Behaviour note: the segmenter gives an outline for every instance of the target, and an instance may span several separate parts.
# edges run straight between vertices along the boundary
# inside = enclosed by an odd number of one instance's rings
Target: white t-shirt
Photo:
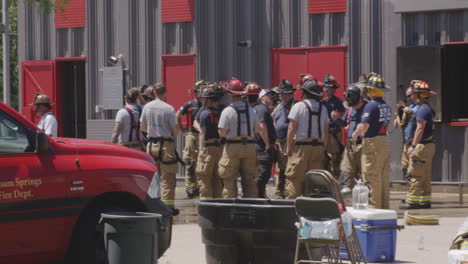
[[[123,125],[123,127],[118,139],[119,144],[120,143],[124,143],[129,142],[130,131],[133,127],[133,124],[131,122],[131,118],[129,113],[124,107],[117,112],[115,122]],[[139,113],[137,107],[133,105],[126,105],[132,110],[134,117],[135,122],[138,122],[139,118]],[[132,135],[132,140],[130,141],[137,141],[137,137],[136,132],[134,129]]]
[[[307,99],[302,102],[294,104],[289,114],[288,119],[297,121],[298,125],[295,137],[296,141],[304,139],[308,137],[309,119],[309,112],[306,105],[303,103],[307,103],[310,108],[313,112],[319,112],[319,102],[313,99]],[[325,135],[324,131],[325,125],[329,123],[329,119],[327,109],[322,103],[321,118],[321,137],[323,138]],[[318,115],[313,115],[311,119],[311,138],[319,138],[318,119]]]
[[[238,136],[238,116],[236,111],[233,107],[229,106],[224,109],[221,114],[219,121],[218,127],[223,128],[228,130],[226,138],[236,137]],[[251,129],[250,136],[254,137],[255,133],[255,129],[259,124],[262,121],[258,119],[257,114],[253,108],[247,105],[249,110],[250,128]],[[240,136],[248,136],[246,114],[241,114],[241,130]],[[243,101],[239,101],[232,103],[236,108],[241,111],[245,110],[246,105]]]
[[[170,105],[158,99],[152,101],[145,105],[143,109],[142,115],[140,119],[141,123],[147,125],[147,129],[148,137],[171,137],[173,134],[173,128],[177,125],[177,121],[175,109]]]
[[[50,111],[42,116],[38,124],[38,127],[44,131],[47,135],[51,135],[53,137],[57,137],[57,119]]]

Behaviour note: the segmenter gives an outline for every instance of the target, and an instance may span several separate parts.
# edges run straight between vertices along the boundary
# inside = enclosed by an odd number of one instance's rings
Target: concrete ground
[[[414,210],[414,212],[425,214],[435,215],[440,216],[439,225],[435,226],[409,226],[405,225],[405,228],[397,233],[396,263],[413,263],[436,264],[447,263],[447,255],[451,242],[456,234],[459,227],[468,215],[468,201],[462,205],[458,204],[458,194],[454,193],[433,193],[433,208],[425,210]],[[185,193],[184,189],[181,184],[177,189],[176,207],[181,209],[181,214],[174,219],[173,235],[171,247],[159,261],[160,264],[199,263],[205,263],[205,253],[204,246],[201,239],[201,231],[197,224],[197,220],[195,204],[196,199],[187,199]],[[401,199],[404,197],[404,192],[394,190],[391,194],[391,208],[397,211],[400,219],[398,221],[400,225],[404,225],[402,218],[404,212],[397,209]],[[424,235],[423,245],[424,249],[418,249],[420,235]],[[273,189],[270,185],[267,192],[272,196]],[[468,198],[468,193],[464,198]]]

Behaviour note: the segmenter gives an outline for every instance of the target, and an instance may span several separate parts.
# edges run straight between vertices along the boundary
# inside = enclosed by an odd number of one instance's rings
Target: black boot
[[[399,209],[404,210],[421,209],[430,209],[431,207],[431,203],[422,204],[416,204],[404,203],[406,204],[401,204],[399,207]]]

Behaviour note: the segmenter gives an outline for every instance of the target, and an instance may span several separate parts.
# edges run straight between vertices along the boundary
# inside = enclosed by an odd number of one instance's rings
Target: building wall
[[[246,81],[254,80],[266,87],[271,87],[270,64],[271,48],[287,48],[344,45],[348,46],[348,81],[355,81],[360,74],[372,71],[382,73],[392,90],[386,94],[386,99],[393,108],[397,97],[396,48],[402,46],[436,46],[448,41],[468,41],[468,9],[462,10],[458,7],[459,0],[449,0],[445,7],[452,10],[441,10],[437,0],[417,1],[424,4],[414,5],[404,0],[348,0],[347,13],[308,14],[308,0],[195,0],[194,22],[161,23],[161,0],[105,0],[95,1],[87,0],[86,5],[86,28],[54,29],[54,14],[41,14],[25,1],[19,1],[19,61],[34,60],[51,60],[57,57],[69,57],[86,56],[87,116],[88,137],[107,141],[112,128],[113,110],[97,114],[94,107],[102,101],[101,89],[102,75],[101,67],[108,66],[108,57],[122,53],[125,59],[128,86],[135,86],[146,83],[154,83],[161,80],[161,54],[197,54],[197,79],[212,81],[229,79],[234,76]],[[459,175],[468,182],[468,167],[462,162],[468,160],[468,131],[463,127],[451,127],[440,123],[436,126],[437,136],[437,152],[434,162],[434,180],[457,181]],[[400,179],[400,130],[394,129],[389,137],[392,152],[391,165],[393,179]],[[253,44],[251,48],[238,47],[237,42],[251,39]]]

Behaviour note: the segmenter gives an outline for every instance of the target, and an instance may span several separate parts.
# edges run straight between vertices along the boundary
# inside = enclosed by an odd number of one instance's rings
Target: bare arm
[[[120,135],[123,129],[123,125],[119,122],[116,122],[114,128],[112,135],[111,142],[114,143],[118,143],[118,138]]]
[[[193,124],[193,126],[198,132],[202,132],[202,130],[200,126],[200,122],[199,124],[198,120],[195,120]]]
[[[326,149],[328,144],[329,130],[329,125],[330,124],[326,123],[324,129],[324,149]]]
[[[221,138],[222,138],[227,136],[228,130],[225,128],[218,128],[218,131]]]
[[[140,127],[141,131],[147,133],[147,124],[142,122],[141,121]]]
[[[183,127],[182,126],[182,116],[183,116],[180,110],[178,112],[177,110],[176,117],[179,128]]]
[[[179,125],[177,123],[175,126],[174,124],[173,131],[173,136],[176,137],[179,135],[181,130]]]
[[[287,140],[287,153],[290,157],[292,155],[292,151],[294,142],[294,137],[295,135],[297,130],[298,124],[296,120],[290,120],[288,127]]]
[[[420,141],[422,138],[427,121],[425,120],[419,120],[421,121],[417,121],[416,129],[414,137],[412,144],[412,145],[416,146]]]
[[[352,138],[355,142],[359,136],[364,136],[368,129],[370,125],[370,124],[366,122],[362,123],[359,123],[355,131],[352,136]]]
[[[199,133],[199,153],[203,153],[202,152],[205,146],[205,137],[206,129],[201,129]]]

